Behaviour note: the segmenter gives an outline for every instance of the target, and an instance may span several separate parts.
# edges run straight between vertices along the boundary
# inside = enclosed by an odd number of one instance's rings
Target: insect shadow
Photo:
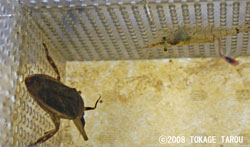
[[[88,138],[84,128],[85,124],[84,116],[84,112],[90,110],[94,110],[97,106],[99,99],[100,101],[101,95],[97,100],[94,107],[84,107],[84,102],[80,94],[81,92],[76,90],[75,88],[71,88],[63,84],[60,80],[60,75],[56,65],[52,58],[49,55],[47,46],[43,43],[46,55],[46,58],[57,74],[57,78],[52,77],[44,74],[34,74],[29,76],[25,78],[25,84],[27,88],[29,93],[32,97],[38,104],[42,108],[48,113],[55,126],[55,128],[49,131],[45,132],[43,136],[39,138],[36,142],[30,144],[29,147],[44,142],[56,134],[59,129],[60,123],[60,119],[67,119],[72,120],[80,132],[83,137],[85,141],[89,139]]]

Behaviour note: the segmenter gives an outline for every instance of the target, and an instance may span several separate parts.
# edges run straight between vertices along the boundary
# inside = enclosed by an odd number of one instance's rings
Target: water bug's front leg
[[[43,43],[44,49],[45,49],[46,57],[48,61],[54,70],[57,74],[57,80],[60,81],[60,76],[59,71],[54,61],[50,56],[48,50],[48,49],[45,43]]]

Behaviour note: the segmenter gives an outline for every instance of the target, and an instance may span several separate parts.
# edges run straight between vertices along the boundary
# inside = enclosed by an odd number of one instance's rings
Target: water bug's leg
[[[60,81],[60,75],[57,67],[55,63],[52,58],[51,58],[49,54],[48,49],[45,43],[43,43],[44,49],[45,49],[46,57],[48,61],[54,70],[57,74],[57,80]]]
[[[59,130],[60,122],[60,118],[55,115],[51,113],[49,113],[52,120],[55,126],[55,129],[49,131],[44,133],[44,136],[40,137],[35,143],[29,145],[29,146],[33,146],[37,144],[43,143],[44,142],[50,138],[54,135],[55,135],[58,130]]]

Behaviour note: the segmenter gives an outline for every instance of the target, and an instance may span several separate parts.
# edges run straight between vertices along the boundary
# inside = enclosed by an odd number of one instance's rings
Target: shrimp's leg
[[[219,49],[218,49],[220,57],[221,57],[227,62],[230,64],[235,66],[239,64],[239,62],[238,61],[226,56],[222,55],[221,50],[221,41],[222,40],[218,39],[218,44],[219,48],[218,46]]]
[[[149,57],[149,55],[150,49],[147,49],[146,54],[146,59],[150,58]]]
[[[163,51],[166,52],[168,51],[167,44],[165,44],[163,48]]]
[[[167,40],[166,42],[167,38],[165,37],[166,36],[162,37],[162,43],[164,44],[163,51],[166,52],[168,51],[167,46]]]
[[[168,28],[164,29],[159,29],[158,28],[157,33],[164,33],[168,32]]]

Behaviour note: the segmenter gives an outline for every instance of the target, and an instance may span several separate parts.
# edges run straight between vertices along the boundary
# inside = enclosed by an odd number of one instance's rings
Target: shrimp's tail
[[[230,64],[234,66],[236,66],[240,63],[236,60],[226,56],[222,56],[223,59]]]
[[[220,39],[218,39],[219,49],[218,49],[220,57],[222,57],[225,61],[234,66],[236,66],[240,63],[238,61],[232,58],[225,56],[221,53],[221,43]]]
[[[237,33],[250,33],[250,21],[246,21],[246,22],[242,24],[237,28],[235,29],[239,32]]]

